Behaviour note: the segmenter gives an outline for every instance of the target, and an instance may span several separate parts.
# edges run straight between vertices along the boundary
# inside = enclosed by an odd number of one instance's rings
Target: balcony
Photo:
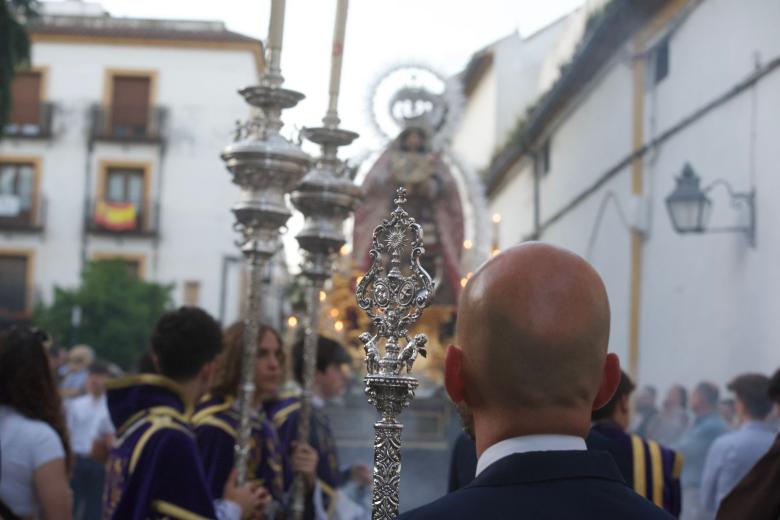
[[[98,200],[91,200],[89,206],[85,221],[86,229],[90,234],[115,237],[144,238],[154,238],[158,236],[159,230],[158,216],[159,212],[159,203],[155,201],[147,207],[125,203],[114,203]]]
[[[33,201],[31,207],[25,208],[21,207],[18,197],[11,195],[0,194],[0,233],[41,233],[44,229],[44,225],[46,216],[47,200],[43,197],[39,197]]]
[[[90,110],[90,140],[119,143],[139,143],[158,144],[164,141],[164,127],[167,111],[164,107],[156,106],[149,107],[145,106],[137,108],[129,107],[117,107],[97,105],[93,105]]]
[[[10,138],[19,139],[48,139],[52,137],[52,123],[55,104],[48,102],[27,106],[14,105],[8,122],[3,129],[3,135]]]

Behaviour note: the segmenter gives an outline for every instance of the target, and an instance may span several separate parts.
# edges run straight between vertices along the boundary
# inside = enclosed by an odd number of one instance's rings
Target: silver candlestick
[[[410,329],[421,316],[423,311],[432,301],[434,294],[434,283],[419,261],[424,252],[422,227],[403,209],[407,193],[404,188],[398,188],[394,202],[397,208],[374,230],[369,254],[372,260],[370,268],[358,285],[356,292],[358,306],[365,311],[371,321],[371,332],[364,332],[359,337],[365,348],[367,375],[365,379],[365,390],[369,402],[377,408],[381,418],[375,424],[372,512],[372,520],[389,520],[398,516],[401,461],[401,434],[403,427],[396,417],[413,399],[419,381],[409,374],[418,354],[425,357],[427,337],[423,334],[410,335]],[[384,355],[379,349],[384,339]]]
[[[281,228],[292,215],[285,202],[285,195],[298,183],[310,166],[311,158],[298,147],[280,135],[282,110],[296,105],[305,96],[298,92],[281,88],[283,80],[279,66],[284,15],[284,0],[273,0],[272,4],[267,57],[268,71],[261,76],[259,85],[247,87],[239,92],[253,109],[249,123],[237,126],[234,142],[226,147],[221,156],[233,176],[232,181],[241,188],[241,199],[232,209],[236,220],[234,227],[242,235],[238,243],[246,261],[249,278],[248,304],[246,310],[240,394],[240,423],[235,453],[235,464],[238,484],[248,481],[247,468],[252,433],[251,424],[255,394],[254,376],[259,324],[262,308],[260,285],[264,268],[278,249]]]
[[[320,293],[326,281],[331,277],[334,258],[345,242],[343,224],[353,211],[360,197],[360,190],[351,180],[344,165],[337,157],[338,148],[350,144],[359,134],[330,126],[305,129],[303,135],[309,140],[321,146],[322,154],[315,167],[307,175],[291,195],[292,204],[305,216],[303,230],[296,236],[302,251],[301,271],[308,281],[306,297],[308,320],[304,337],[301,408],[297,437],[302,442],[308,442],[310,434],[311,403],[320,323]],[[294,518],[301,518],[304,510],[306,486],[302,475],[296,475],[292,493],[293,500],[292,507]]]
[[[337,5],[331,54],[331,67],[328,108],[322,121],[323,126],[303,130],[303,137],[320,146],[321,154],[314,168],[309,172],[291,195],[292,204],[305,216],[303,230],[296,236],[302,252],[301,272],[308,281],[306,297],[308,320],[304,337],[301,404],[297,435],[300,442],[308,442],[311,428],[311,405],[320,323],[320,293],[326,281],[331,277],[334,257],[345,242],[343,223],[354,210],[360,196],[360,189],[353,184],[345,164],[338,159],[338,148],[352,144],[359,134],[338,128],[340,122],[337,111],[348,6],[348,0],[338,0]],[[304,475],[297,474],[293,483],[291,511],[294,520],[303,519],[307,491]]]

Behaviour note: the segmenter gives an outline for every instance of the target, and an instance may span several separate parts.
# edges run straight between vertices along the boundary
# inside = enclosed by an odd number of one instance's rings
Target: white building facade
[[[242,276],[230,207],[239,197],[219,154],[232,139],[233,124],[248,115],[248,108],[236,90],[255,83],[263,66],[261,42],[227,30],[222,23],[112,18],[94,4],[66,2],[45,5],[44,17],[30,25],[32,43],[32,70],[20,74],[14,87],[15,105],[0,146],[0,274],[3,297],[0,306],[5,319],[25,319],[37,301],[51,302],[55,287],[77,287],[82,269],[90,260],[121,258],[144,280],[174,284],[175,303],[199,305],[228,323],[240,314]]]
[[[780,366],[780,330],[773,327],[773,317],[780,313],[780,277],[776,273],[780,249],[780,206],[771,201],[780,190],[780,148],[776,143],[780,125],[780,38],[776,28],[780,4],[771,0],[673,0],[636,3],[613,1],[593,20],[567,67],[529,116],[524,131],[497,155],[486,172],[491,211],[502,216],[497,239],[501,249],[533,238],[564,246],[588,258],[606,281],[612,308],[611,350],[619,354],[623,364],[640,382],[665,387],[674,383],[692,384],[706,378],[722,384],[743,371],[770,373]],[[749,225],[749,207],[733,203],[722,182],[706,193],[712,203],[708,229],[738,228],[733,232],[680,234],[674,230],[665,202],[687,163],[701,179],[703,189],[717,180],[729,182],[734,192],[755,192],[755,245],[741,229]]]

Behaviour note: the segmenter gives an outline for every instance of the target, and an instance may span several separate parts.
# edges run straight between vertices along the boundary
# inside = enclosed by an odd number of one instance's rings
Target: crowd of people
[[[462,417],[465,433],[455,444],[450,474],[450,493],[433,503],[401,515],[402,519],[519,518],[548,519],[777,519],[780,515],[780,418],[780,375],[740,374],[725,387],[731,397],[723,399],[718,385],[702,381],[689,392],[682,384],[669,388],[659,409],[655,387],[637,388],[614,354],[607,353],[610,313],[604,285],[596,272],[580,257],[552,246],[529,243],[498,254],[476,272],[465,287],[458,308],[457,344],[448,347],[445,363],[445,388]],[[0,331],[0,518],[93,519],[287,518],[298,505],[293,490],[302,489],[304,519],[368,519],[370,512],[339,489],[371,485],[370,469],[364,466],[342,467],[323,404],[344,392],[351,358],[340,343],[321,336],[318,343],[310,437],[300,440],[303,342],[296,342],[287,361],[280,335],[271,327],[261,326],[258,336],[246,483],[240,483],[234,464],[236,443],[241,429],[240,401],[244,323],[235,323],[225,330],[202,308],[184,307],[163,314],[149,339],[149,350],[129,375],[97,358],[87,345],[60,350],[44,332],[28,326],[12,326]],[[283,382],[286,362],[299,386],[290,388]]]
[[[366,486],[371,482],[368,468],[361,465],[341,467],[327,416],[321,411],[325,401],[344,393],[350,357],[340,343],[324,337],[318,340],[310,439],[299,440],[300,392],[283,388],[284,351],[279,333],[269,326],[260,327],[254,376],[255,391],[247,469],[248,482],[239,486],[234,466],[235,448],[240,428],[239,398],[244,328],[241,321],[223,330],[207,312],[191,306],[166,313],[157,323],[149,342],[151,346],[132,374],[122,374],[118,368],[95,358],[93,350],[81,344],[67,352],[55,346],[44,332],[27,326],[12,326],[0,332],[0,518],[11,520],[18,518],[74,519],[127,518],[283,518],[293,507],[292,491],[295,475],[303,476],[304,518],[327,518],[338,507],[344,518],[366,518],[367,510],[336,491],[344,485]],[[302,378],[303,342],[299,341],[292,348],[292,371],[299,384]]]

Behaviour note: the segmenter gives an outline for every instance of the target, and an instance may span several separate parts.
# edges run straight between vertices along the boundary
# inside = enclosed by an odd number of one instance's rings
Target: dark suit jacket
[[[473,442],[463,431],[456,440],[454,446],[451,459],[449,473],[448,492],[454,491],[463,487],[474,480],[476,469],[477,459],[474,441]]]
[[[767,453],[761,458],[744,478],[721,502],[717,515],[717,520],[777,520],[780,516],[780,435],[779,434],[773,445]]]
[[[576,451],[527,452],[510,455],[490,465],[472,483],[425,506],[401,515],[399,519],[488,519],[493,520],[516,519],[543,520],[667,520],[673,517],[636,493],[625,484],[610,455],[604,452]]]

